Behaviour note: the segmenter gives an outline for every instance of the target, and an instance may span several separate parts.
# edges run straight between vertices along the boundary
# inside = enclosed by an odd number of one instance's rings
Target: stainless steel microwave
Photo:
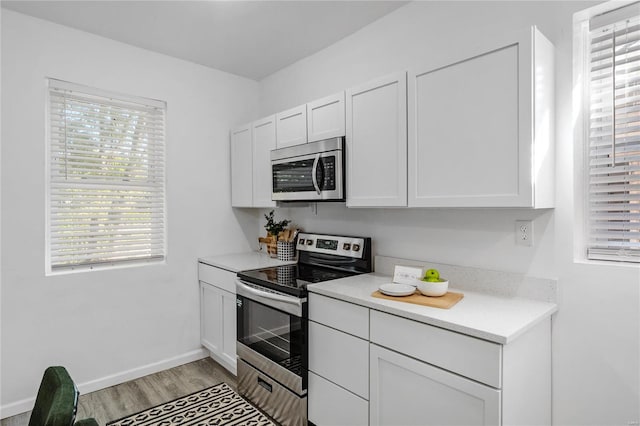
[[[282,148],[271,151],[272,187],[272,200],[277,201],[345,201],[344,148],[344,138],[340,137]]]

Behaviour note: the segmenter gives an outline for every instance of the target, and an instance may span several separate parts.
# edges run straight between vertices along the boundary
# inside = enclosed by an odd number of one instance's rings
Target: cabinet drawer
[[[235,282],[236,274],[226,270],[201,263],[198,263],[198,278],[199,280],[216,286],[231,293],[236,294]]]
[[[309,370],[341,386],[363,398],[368,400],[369,384],[369,366],[364,360],[368,359],[369,353],[369,342],[314,322],[309,320]]]
[[[313,373],[309,371],[308,378],[309,397],[308,414],[309,421],[317,425],[351,425],[355,426],[362,425],[368,425],[368,413],[369,407],[367,401],[351,393]]]
[[[332,327],[367,340],[369,339],[369,309],[367,308],[316,294],[309,294],[309,306],[308,311],[310,320]]]
[[[497,388],[501,387],[502,346],[501,345],[414,321],[375,311],[371,311],[371,342],[408,355],[412,357]]]

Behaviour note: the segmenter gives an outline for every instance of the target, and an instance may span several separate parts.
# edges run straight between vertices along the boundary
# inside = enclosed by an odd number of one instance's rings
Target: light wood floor
[[[101,426],[106,423],[200,390],[221,382],[227,382],[235,391],[236,387],[236,378],[210,358],[206,358],[118,385],[84,395],[80,395],[79,399],[77,419],[89,417],[94,417]],[[27,426],[29,419],[30,412],[5,419],[0,422],[0,426]]]

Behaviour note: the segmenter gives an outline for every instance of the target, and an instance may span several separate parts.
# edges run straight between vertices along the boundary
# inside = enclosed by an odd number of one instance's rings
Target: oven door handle
[[[248,298],[255,301],[272,307],[293,315],[302,317],[302,307],[304,302],[306,302],[306,298],[300,298],[292,296],[287,296],[267,291],[262,291],[246,284],[237,278],[236,283],[236,288],[237,294]]]
[[[311,175],[312,175],[312,182],[315,189],[318,195],[322,194],[321,193],[321,190],[318,183],[316,173],[317,175],[317,169],[321,155],[318,153],[315,158],[313,163]]]

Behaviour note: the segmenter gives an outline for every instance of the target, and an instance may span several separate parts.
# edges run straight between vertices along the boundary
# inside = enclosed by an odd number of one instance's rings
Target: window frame
[[[640,2],[636,0],[625,0],[623,1],[610,1],[576,13],[573,19],[573,77],[574,159],[574,200],[576,208],[574,214],[575,223],[580,225],[580,232],[574,233],[574,259],[579,262],[619,266],[636,267],[640,266],[640,260],[617,259],[589,258],[588,252],[590,241],[590,186],[589,176],[590,172],[589,160],[590,140],[589,130],[590,122],[590,89],[589,85],[590,71],[590,21],[594,18]]]
[[[45,177],[45,276],[93,271],[166,264],[168,253],[168,223],[167,200],[166,124],[167,116],[167,105],[165,101],[147,98],[105,90],[53,78],[47,77],[45,81]],[[161,229],[162,237],[162,256],[146,258],[135,258],[58,266],[52,265],[52,222],[52,152],[53,140],[52,129],[51,92],[54,90],[69,91],[92,97],[100,98],[97,102],[101,100],[136,104],[148,108],[156,108],[161,110],[162,124],[161,123],[162,135],[161,139],[162,149],[161,157],[162,169],[161,189],[162,205],[161,209],[163,217]]]

